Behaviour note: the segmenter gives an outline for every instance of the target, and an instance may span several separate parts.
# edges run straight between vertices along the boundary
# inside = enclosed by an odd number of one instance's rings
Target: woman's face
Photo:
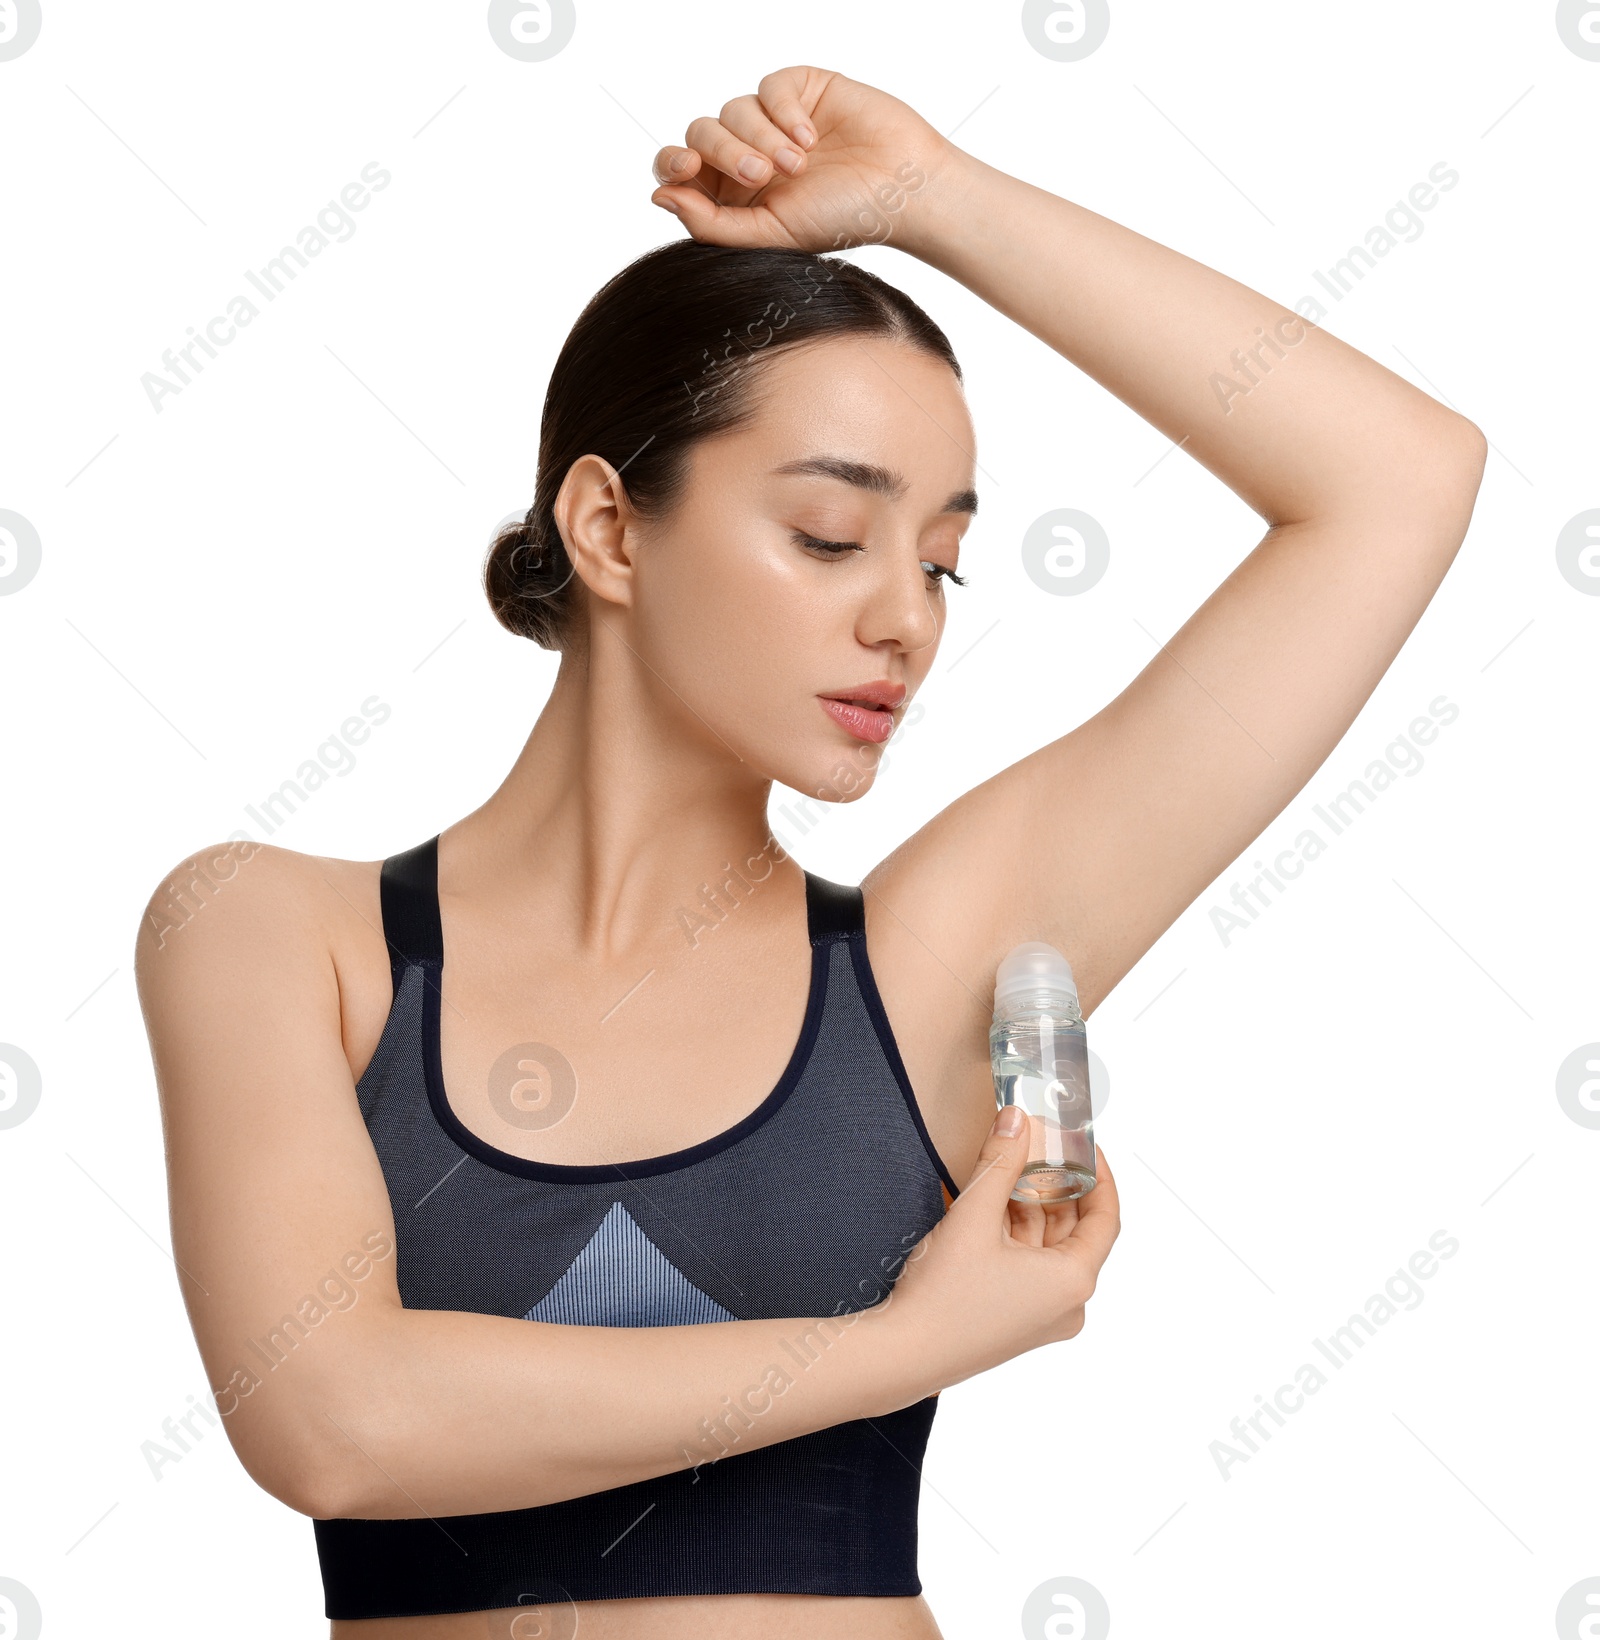
[[[948,365],[919,348],[877,337],[848,337],[807,344],[761,362],[754,383],[757,414],[742,428],[695,445],[683,496],[665,524],[649,527],[635,561],[630,640],[662,686],[661,708],[680,711],[684,729],[794,790],[832,801],[850,801],[870,786],[884,745],[933,664],[946,619],[946,598],[962,595],[940,572],[958,570],[959,543],[975,509],[973,428],[960,385]],[[825,697],[849,696],[874,686],[882,691],[878,707],[825,706]]]

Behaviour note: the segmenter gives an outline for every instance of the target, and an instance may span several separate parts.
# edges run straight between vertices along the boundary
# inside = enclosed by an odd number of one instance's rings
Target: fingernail
[[[753,182],[764,176],[766,169],[766,162],[757,155],[749,155],[741,160],[737,168],[740,176],[747,181]]]
[[[652,203],[674,215],[676,218],[680,215],[675,204],[667,200],[657,199],[652,199]]]
[[[1011,1137],[1021,1132],[1024,1124],[1024,1113],[1020,1107],[1013,1105],[1007,1105],[998,1113],[994,1126],[994,1132],[1000,1136]]]
[[[814,129],[808,124],[804,122],[799,122],[792,128],[791,133],[802,146],[808,148],[816,141]]]
[[[669,171],[676,173],[685,169],[688,163],[688,155],[684,153],[679,153],[672,156],[668,163]]]
[[[802,157],[791,149],[782,148],[777,150],[773,157],[775,165],[786,173],[791,175],[798,169],[802,162]]]

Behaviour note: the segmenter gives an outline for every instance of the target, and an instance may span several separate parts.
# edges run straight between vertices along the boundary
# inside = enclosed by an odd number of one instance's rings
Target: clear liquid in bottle
[[[1070,965],[1062,954],[1043,942],[1029,942],[1010,951],[997,972],[995,1011],[990,1033],[990,1052],[997,1107],[1015,1104],[1029,1117],[1029,1159],[1011,1195],[1014,1200],[1044,1204],[1080,1198],[1096,1184],[1095,1159],[1086,1036]]]

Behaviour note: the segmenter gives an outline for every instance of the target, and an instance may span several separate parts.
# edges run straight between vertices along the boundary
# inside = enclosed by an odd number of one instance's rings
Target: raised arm
[[[1107,388],[1231,488],[1267,522],[1265,537],[1123,692],[1090,721],[998,774],[945,809],[867,875],[869,940],[894,978],[891,1012],[915,1020],[928,1065],[944,1065],[981,1026],[996,960],[1021,939],[1048,938],[1071,957],[1089,1012],[1199,893],[1281,811],[1344,734],[1426,607],[1465,535],[1481,476],[1487,444],[1475,425],[1282,305],[1211,268],[964,153],[897,98],[828,70],[802,65],[766,75],[757,92],[688,127],[686,147],[660,150],[654,199],[672,206],[697,238],[728,244],[784,244],[815,252],[877,239],[898,246],[963,283]]]
[[[753,1414],[733,1449],[743,1451],[856,1418],[883,1415],[1033,1346],[1073,1335],[1117,1227],[1112,1191],[1062,1248],[1029,1247],[1006,1233],[1006,1198],[1025,1157],[1025,1142],[995,1136],[979,1165],[987,1171],[911,1257],[919,1278],[874,1308],[851,1315],[657,1328],[574,1327],[462,1312],[403,1309],[397,1291],[395,1231],[384,1180],[360,1114],[342,1031],[339,958],[356,940],[380,940],[375,868],[240,844],[206,851],[173,874],[147,906],[136,945],[139,989],[154,1053],[166,1138],[174,1257],[201,1355],[231,1442],[252,1478],[292,1508],[319,1517],[412,1518],[534,1506],[692,1467],[724,1451],[705,1429],[735,1400]],[[805,1333],[816,1359],[780,1390],[771,1374]]]
[[[944,161],[907,247],[961,281],[1110,390],[1234,490],[1269,525],[1262,540],[1175,635],[1165,637],[1147,667],[1094,718],[981,785],[937,817],[878,868],[867,885],[945,959],[982,967],[1023,938],[1050,938],[1075,959],[1086,1005],[1093,1008],[1199,893],[1286,806],[1343,736],[1426,608],[1467,531],[1487,449],[1479,428],[1361,353],[1249,287],[1092,212],[959,153]]]

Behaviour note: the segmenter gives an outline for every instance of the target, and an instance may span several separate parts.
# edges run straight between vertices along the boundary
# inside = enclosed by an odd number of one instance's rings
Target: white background
[[[1017,1632],[1026,1595],[1054,1576],[1093,1583],[1119,1637],[1546,1635],[1563,1592],[1600,1571],[1594,1254],[1600,1137],[1557,1103],[1557,1067],[1598,1038],[1593,854],[1597,599],[1557,573],[1556,534],[1599,500],[1594,211],[1600,66],[1564,46],[1551,5],[1116,3],[1108,41],[1081,63],[1050,62],[1025,39],[1017,6],[581,4],[573,42],[550,62],[519,63],[495,47],[481,5],[46,5],[38,43],[0,68],[1,506],[30,520],[44,549],[33,583],[0,602],[0,686],[6,706],[1,1034],[41,1067],[40,1107],[0,1136],[0,1226],[6,1257],[0,1567],[40,1599],[49,1633],[308,1634],[323,1626],[311,1527],[250,1483],[217,1430],[155,1480],[140,1447],[205,1387],[169,1259],[161,1135],[130,959],[143,901],[184,854],[232,832],[371,695],[393,716],[272,840],[301,851],[374,859],[425,838],[482,801],[512,760],[552,681],[557,659],[494,625],[476,579],[491,528],[530,500],[544,378],[577,310],[614,270],[682,229],[648,203],[652,151],[780,65],[815,61],[898,95],[971,151],[1292,304],[1443,160],[1461,180],[1325,319],[1327,328],[1472,417],[1493,443],[1473,529],[1438,596],[1342,744],[1268,832],[1179,919],[1089,1022],[1113,1090],[1099,1133],[1121,1183],[1125,1228],[1080,1335],[945,1393],[925,1471],[921,1563],[928,1598],[951,1640]],[[1088,717],[1121,689],[1261,535],[1242,502],[1102,389],[958,285],[888,247],[852,253],[923,301],[956,345],[978,428],[982,499],[940,659],[873,795],[801,833],[773,818],[808,868],[850,883],[958,793]],[[373,160],[394,178],[335,244],[159,414],[139,383]],[[1460,716],[1255,922],[1224,945],[1209,913],[1444,695]],[[1210,1449],[1441,1229],[1460,1250],[1266,1446],[1222,1476]],[[1105,579],[1079,597],[1047,597],[1023,573],[1022,532],[1057,506],[1094,514],[1113,542]]]

